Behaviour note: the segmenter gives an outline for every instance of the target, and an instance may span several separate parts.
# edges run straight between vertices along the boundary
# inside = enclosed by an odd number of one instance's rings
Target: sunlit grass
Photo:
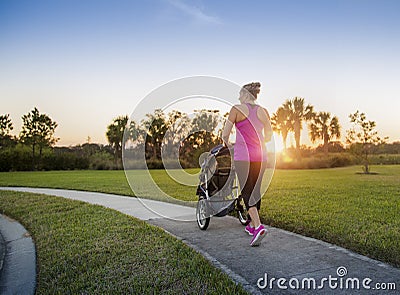
[[[262,200],[261,217],[265,223],[334,243],[367,255],[400,266],[400,184],[400,165],[372,166],[377,175],[368,175],[356,174],[362,169],[358,166],[330,169],[300,170],[276,170],[269,189]],[[0,173],[0,185],[48,187],[65,188],[113,193],[134,196],[125,178],[123,171],[66,171],[64,172],[28,172]],[[152,174],[156,183],[167,193],[181,200],[196,200],[195,188],[174,183],[163,170],[153,170]],[[139,182],[142,176],[140,171],[135,171]]]

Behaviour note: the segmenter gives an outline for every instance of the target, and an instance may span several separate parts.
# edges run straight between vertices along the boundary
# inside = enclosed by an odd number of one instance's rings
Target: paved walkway
[[[268,234],[259,248],[249,247],[250,237],[245,233],[242,225],[234,217],[212,218],[209,227],[206,231],[200,231],[195,221],[189,222],[175,221],[155,214],[144,207],[140,201],[135,198],[99,193],[49,189],[21,188],[0,188],[4,190],[13,190],[46,194],[59,196],[105,206],[147,221],[152,224],[161,227],[201,253],[215,265],[223,270],[234,280],[240,283],[252,294],[399,294],[400,284],[400,269],[355,253],[334,245],[279,229],[267,226]],[[194,216],[195,212],[193,208],[179,206],[153,201],[147,201],[153,207],[163,208],[169,217],[183,217]],[[393,282],[397,291],[381,290],[376,288],[393,288]]]
[[[36,262],[35,247],[31,237],[24,227],[16,221],[0,214],[0,294],[34,294],[36,285]]]

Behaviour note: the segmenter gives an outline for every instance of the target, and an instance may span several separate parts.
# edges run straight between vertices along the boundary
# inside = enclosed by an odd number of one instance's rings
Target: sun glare
[[[281,136],[278,134],[274,132],[273,135],[274,135],[275,147],[275,152],[277,153],[281,153],[284,149],[283,143],[282,136]]]

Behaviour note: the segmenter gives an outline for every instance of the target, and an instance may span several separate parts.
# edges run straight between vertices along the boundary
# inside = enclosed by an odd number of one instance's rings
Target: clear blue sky
[[[239,84],[260,80],[263,86],[260,100],[272,113],[286,99],[301,95],[319,111],[328,111],[338,116],[344,132],[349,127],[348,115],[357,110],[366,112],[368,118],[376,121],[381,135],[390,137],[390,141],[400,140],[399,98],[400,88],[400,1],[337,0],[331,1],[187,1],[180,0],[118,1],[87,0],[83,1],[36,1],[2,0],[0,4],[0,82],[1,114],[10,113],[17,134],[20,130],[21,116],[36,106],[59,123],[56,135],[61,138],[59,145],[82,144],[89,135],[93,142],[105,143],[105,127],[118,115],[131,114],[138,101],[159,85],[178,78],[195,75],[210,75],[228,79]]]

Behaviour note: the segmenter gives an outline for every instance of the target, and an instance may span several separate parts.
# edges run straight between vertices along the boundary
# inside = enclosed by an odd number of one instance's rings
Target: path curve
[[[0,294],[34,294],[36,286],[36,255],[35,246],[30,235],[22,225],[16,221],[4,215],[0,214]]]
[[[273,227],[267,227],[268,234],[259,248],[249,247],[250,238],[244,231],[243,226],[233,217],[212,218],[209,227],[206,231],[199,231],[196,222],[188,222],[176,221],[160,217],[147,209],[136,198],[109,194],[68,190],[13,187],[0,187],[0,190],[9,190],[25,192],[39,193],[58,196],[105,206],[146,221],[163,229],[199,252],[252,294],[396,294],[400,288],[400,269],[381,262],[328,243]],[[169,210],[176,210],[176,216],[195,214],[195,209],[156,201],[150,201],[159,206],[168,206]],[[393,287],[393,283],[396,290],[376,290],[377,284]],[[357,279],[360,285],[358,289],[355,288]],[[328,277],[332,279],[329,285]],[[345,270],[345,274],[338,272]],[[278,279],[282,279],[279,286]],[[349,280],[347,286],[346,290],[346,280]],[[300,286],[295,286],[298,281]],[[363,281],[368,283],[363,286]]]

